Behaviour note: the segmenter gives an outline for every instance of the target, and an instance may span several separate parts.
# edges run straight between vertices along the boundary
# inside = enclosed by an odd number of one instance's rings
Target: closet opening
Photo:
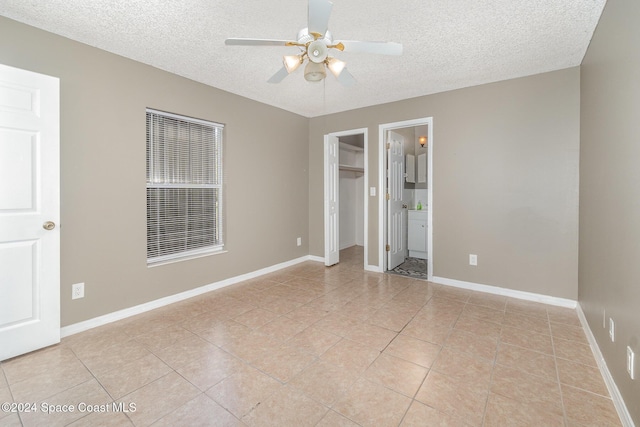
[[[368,203],[366,195],[367,169],[367,129],[358,129],[325,135],[325,175],[324,179],[325,189],[325,265],[329,266],[341,263],[367,268],[367,209]]]
[[[339,137],[339,190],[340,196],[339,223],[340,257],[343,262],[348,262],[355,265],[364,265],[364,200],[365,196],[364,163],[364,134],[356,134]]]

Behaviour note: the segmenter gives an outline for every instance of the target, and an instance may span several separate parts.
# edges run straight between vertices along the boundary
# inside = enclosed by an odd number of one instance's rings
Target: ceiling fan
[[[328,30],[328,23],[333,3],[327,0],[309,0],[308,9],[308,27],[300,30],[295,41],[267,39],[229,38],[225,40],[225,45],[264,46],[289,46],[296,47],[301,51],[296,55],[287,55],[282,58],[284,66],[269,79],[269,83],[279,83],[287,76],[307,61],[304,72],[305,79],[310,82],[321,82],[326,76],[327,67],[342,85],[349,86],[355,83],[354,77],[346,68],[344,62],[334,57],[329,56],[330,49],[336,49],[340,51],[389,55],[402,55],[402,44],[391,42],[361,41],[345,40],[334,42],[331,34]]]

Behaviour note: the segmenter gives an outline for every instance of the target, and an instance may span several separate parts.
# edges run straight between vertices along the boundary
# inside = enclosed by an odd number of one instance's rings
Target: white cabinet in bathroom
[[[426,210],[408,210],[408,243],[409,257],[423,259],[427,259],[427,223],[428,215]]]

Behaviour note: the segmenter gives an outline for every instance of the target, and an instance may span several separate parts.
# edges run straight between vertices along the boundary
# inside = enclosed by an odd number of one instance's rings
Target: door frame
[[[380,195],[378,199],[378,247],[379,251],[378,262],[379,267],[378,271],[387,272],[387,260],[385,247],[387,238],[387,204],[385,195],[387,191],[386,166],[387,157],[386,142],[387,131],[424,125],[428,126],[428,169],[427,173],[428,191],[428,230],[427,234],[428,268],[428,275],[427,280],[432,280],[433,274],[434,257],[433,242],[433,213],[434,209],[433,200],[433,190],[434,186],[433,175],[433,148],[434,144],[433,131],[433,117],[425,117],[421,118],[382,124],[378,126],[379,130],[378,141],[379,141],[378,166],[378,171]]]
[[[368,265],[368,215],[369,197],[367,197],[368,173],[368,166],[369,162],[368,155],[368,128],[358,128],[349,130],[328,133],[324,135],[324,143],[323,147],[325,151],[330,136],[337,137],[341,137],[355,135],[363,135],[364,147],[364,177],[363,181],[364,207],[363,229],[364,247],[364,260],[363,265],[365,270],[369,270],[376,271],[376,268]],[[324,230],[325,242],[329,227],[329,219],[323,207],[324,225]],[[326,176],[327,166],[325,157],[323,161],[323,168],[324,172],[323,181],[323,189],[327,187],[328,183],[328,177]],[[325,260],[328,256],[328,249],[325,243],[324,254]],[[339,169],[337,172],[338,176],[334,177],[339,183]],[[338,186],[338,201],[339,199],[339,184]],[[326,199],[323,204],[326,206]],[[337,237],[339,242],[339,234]]]

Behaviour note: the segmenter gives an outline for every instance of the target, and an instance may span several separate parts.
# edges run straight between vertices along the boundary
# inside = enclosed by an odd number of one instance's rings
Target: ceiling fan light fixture
[[[327,61],[327,65],[329,69],[335,77],[339,76],[343,70],[346,64],[345,62],[340,60],[336,58],[328,58]]]
[[[328,55],[328,49],[327,45],[324,40],[316,40],[312,42],[307,46],[307,55],[309,58],[309,60],[315,63],[323,63]]]
[[[307,81],[312,82],[319,82],[323,80],[326,76],[326,72],[325,68],[324,63],[308,62],[305,68],[304,73],[304,77]]]
[[[288,73],[292,73],[294,71],[303,63],[303,59],[302,56],[296,55],[288,55],[283,57],[283,61],[284,65],[287,70]]]
[[[333,4],[332,0],[308,0],[308,26],[299,30],[296,40],[263,39],[243,38],[229,38],[225,40],[225,45],[248,46],[274,46],[295,47],[299,48],[298,55],[287,55],[283,57],[283,67],[267,80],[270,83],[279,83],[298,68],[305,62],[309,62],[304,71],[305,79],[310,82],[318,82],[325,79],[328,67],[342,86],[352,86],[356,82],[353,76],[342,61],[329,57],[330,49],[359,53],[369,53],[385,55],[402,55],[402,45],[398,43],[388,42],[345,40],[335,42],[331,33],[328,29],[328,23],[331,13]]]

